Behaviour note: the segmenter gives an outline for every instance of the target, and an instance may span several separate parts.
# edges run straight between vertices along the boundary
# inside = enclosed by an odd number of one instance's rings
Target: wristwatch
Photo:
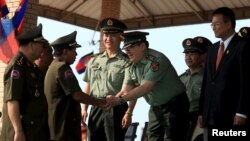
[[[126,102],[122,96],[119,96],[120,101],[120,105],[121,104],[127,103]]]

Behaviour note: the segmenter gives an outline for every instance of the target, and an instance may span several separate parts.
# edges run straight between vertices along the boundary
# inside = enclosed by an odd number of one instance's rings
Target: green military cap
[[[112,18],[105,18],[107,19],[103,19],[100,23],[99,25],[100,25],[101,32],[105,33],[109,32],[114,33],[120,32],[123,33],[123,31],[127,29],[127,27],[124,23],[119,20]]]
[[[199,46],[203,52],[200,53],[205,53],[208,47],[212,45],[212,42],[208,39],[204,37],[200,36],[196,36],[198,37],[192,38],[198,42]]]
[[[188,39],[183,40],[182,44],[184,48],[184,52],[182,53],[194,52],[203,53],[205,52],[201,49],[200,45],[201,46],[197,41],[191,38],[186,38]]]
[[[45,39],[42,34],[42,24],[39,24],[38,26],[29,30],[23,32],[19,35],[16,38],[21,45],[26,44],[30,42],[37,42],[46,43],[49,41]]]
[[[240,37],[245,38],[250,38],[250,27],[243,27],[239,30],[238,34]]]
[[[80,45],[76,42],[76,36],[77,32],[75,31],[67,35],[61,37],[57,39],[49,45],[53,47],[55,52],[60,51],[67,48],[68,49],[77,48],[82,46]]]
[[[146,37],[146,36],[150,34],[147,32],[133,31],[135,32],[129,32],[125,33],[121,36],[124,40],[124,44],[123,49],[127,48],[138,43],[145,42],[147,42]]]

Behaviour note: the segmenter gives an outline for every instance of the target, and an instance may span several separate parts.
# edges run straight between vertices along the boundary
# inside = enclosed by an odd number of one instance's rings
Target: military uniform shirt
[[[14,141],[14,129],[8,115],[7,106],[7,102],[11,100],[15,100],[19,102],[22,128],[23,128],[25,136],[27,141],[46,141],[49,139],[48,124],[48,107],[46,98],[44,94],[43,87],[43,77],[38,67],[28,60],[23,54],[19,52],[9,63],[5,70],[4,79],[4,94],[3,117],[3,125],[1,137],[2,141]]]
[[[156,106],[161,105],[166,103],[172,98],[176,96],[185,92],[185,88],[181,81],[180,80],[174,68],[168,58],[163,54],[152,49],[148,49],[148,50],[144,58],[137,64],[133,64],[129,66],[126,70],[125,75],[124,84],[133,86],[137,86],[141,85],[144,81],[151,81],[155,82],[155,86],[154,87],[149,94],[145,95],[144,97],[147,102],[152,106]]]
[[[58,61],[58,58],[52,61],[46,74],[45,81],[45,94],[48,102],[49,112],[49,124],[50,130],[51,140],[69,140],[68,138],[70,137],[72,141],[81,141],[81,127],[80,129],[81,121],[81,110],[80,103],[76,101],[72,98],[71,94],[77,91],[81,91],[77,80],[70,67],[68,63]]]
[[[124,71],[129,62],[127,56],[121,51],[120,51],[112,58],[108,58],[106,52],[99,54],[95,56],[89,61],[85,75],[83,79],[86,82],[90,83],[91,88],[90,93],[93,96],[98,98],[102,98],[107,96],[108,95],[114,95],[118,93],[121,89],[122,84],[124,77]]]
[[[186,91],[190,104],[189,112],[194,112],[199,110],[199,105],[200,93],[201,87],[203,76],[203,71],[205,70],[201,69],[203,70],[197,73],[193,73],[195,74],[190,75],[190,71],[188,70],[181,75],[180,76],[181,81],[182,81],[186,88]]]

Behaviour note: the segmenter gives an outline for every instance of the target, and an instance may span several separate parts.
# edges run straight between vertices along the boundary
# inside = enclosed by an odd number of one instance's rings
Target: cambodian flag
[[[9,61],[18,51],[19,46],[15,36],[16,33],[20,32],[21,27],[25,12],[28,2],[27,0],[20,0],[20,4],[15,13],[13,18],[9,19],[2,19],[0,24],[1,28],[0,30],[1,34],[0,39],[0,60],[7,64]]]
[[[80,58],[80,59],[77,64],[75,68],[76,68],[77,72],[80,74],[84,72],[85,72],[85,70],[87,66],[88,61],[90,60],[93,54],[93,51],[91,52],[88,54],[87,54]]]
[[[13,25],[15,29],[17,34],[19,34],[21,30],[23,21],[24,19],[25,12],[27,8],[28,2],[28,0],[20,0],[19,6],[16,10],[14,15],[12,19],[13,19]]]
[[[0,0],[1,1],[0,6],[0,16],[1,18],[6,16],[9,12],[9,11],[6,5],[6,1],[4,0]]]

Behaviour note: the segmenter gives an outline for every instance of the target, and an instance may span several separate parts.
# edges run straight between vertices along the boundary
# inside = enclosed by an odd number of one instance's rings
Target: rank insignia
[[[152,62],[150,66],[151,70],[154,72],[158,70],[159,68],[159,63],[157,62]]]
[[[12,70],[11,74],[11,78],[15,79],[19,79],[20,75],[19,71],[17,70]]]
[[[73,78],[74,76],[73,72],[71,71],[73,70],[66,70],[65,72],[65,76],[66,80],[68,78]]]

